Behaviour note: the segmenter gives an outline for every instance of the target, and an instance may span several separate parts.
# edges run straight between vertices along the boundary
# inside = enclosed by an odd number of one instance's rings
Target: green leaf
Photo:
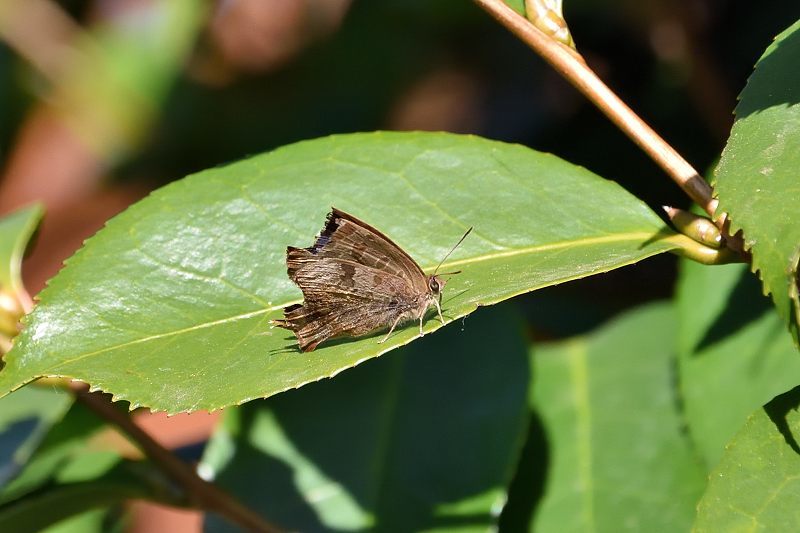
[[[94,509],[72,516],[42,530],[40,533],[123,533],[131,528],[125,528],[127,520],[123,513],[119,512],[111,512],[106,509]]]
[[[534,516],[526,528],[536,532],[603,531],[685,531],[691,523],[696,502],[704,486],[704,474],[683,432],[673,385],[672,369],[673,361],[674,315],[669,305],[655,304],[627,313],[589,336],[534,348],[532,404],[541,421],[544,448],[525,446],[529,456],[521,463],[545,477],[542,501],[527,503]],[[508,509],[519,521],[520,507],[525,507],[526,493],[536,494],[536,485],[525,487],[515,482]]]
[[[432,269],[470,225],[476,229],[442,268],[463,270],[447,286],[443,306],[447,322],[467,315],[481,305],[490,305],[532,290],[621,267],[679,246],[681,241],[646,206],[617,185],[546,153],[474,137],[431,133],[374,133],[338,136],[299,143],[225,167],[207,170],[161,189],[113,219],[76,254],[40,295],[40,301],[0,373],[0,395],[42,375],[78,378],[131,403],[171,412],[214,409],[281,392],[337,373],[407,343],[419,335],[414,326],[399,330],[383,345],[375,337],[330,344],[308,354],[298,353],[293,335],[269,325],[287,304],[299,302],[301,294],[286,276],[285,246],[310,246],[332,204],[383,230],[427,269]],[[440,329],[439,320],[427,319],[425,332]]]
[[[0,219],[0,288],[15,293],[19,292],[23,287],[20,270],[24,253],[29,241],[40,222],[44,212],[42,206],[38,204],[21,209]]]
[[[778,397],[751,415],[744,426],[728,444],[719,464],[711,474],[708,487],[699,504],[694,532],[741,531],[800,531],[800,434],[800,386],[792,390]]]
[[[506,4],[519,14],[525,16],[525,9],[524,0],[503,0]]]
[[[71,403],[71,396],[63,391],[41,388],[27,387],[14,394],[0,399],[0,490],[25,464],[51,426],[63,416]]]
[[[770,293],[781,317],[789,325],[796,342],[798,338],[799,305],[797,269],[800,253],[800,190],[797,186],[800,152],[796,149],[800,142],[800,70],[796,67],[800,61],[800,20],[780,35],[759,60],[736,109],[736,120],[716,173],[716,189],[720,202],[718,212],[729,212],[732,231],[744,230],[745,246],[753,252],[752,269],[760,272],[765,292]]]
[[[717,464],[726,444],[736,433],[753,410],[800,382],[800,359],[789,335],[784,334],[784,324],[767,298],[762,295],[758,281],[743,264],[709,267],[682,260],[680,278],[677,291],[679,364],[679,382],[686,420],[693,440],[709,468]]]
[[[407,347],[391,357],[370,362],[340,377],[226,412],[224,425],[215,433],[200,469],[250,506],[286,528],[306,532],[340,530],[447,531],[487,531],[492,525],[505,499],[505,493],[526,427],[526,404],[528,377],[527,351],[519,318],[506,307],[480,311],[459,329],[454,327]],[[231,526],[208,516],[207,531],[224,531]]]

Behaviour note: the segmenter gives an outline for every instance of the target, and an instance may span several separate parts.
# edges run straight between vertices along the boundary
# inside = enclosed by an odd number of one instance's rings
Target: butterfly
[[[365,335],[388,326],[389,330],[380,343],[387,339],[398,325],[410,320],[418,320],[421,334],[424,316],[431,306],[435,306],[442,324],[441,299],[446,280],[440,276],[460,273],[454,272],[436,275],[440,266],[471,232],[471,226],[439,264],[433,274],[427,275],[409,255],[382,233],[354,216],[332,207],[323,229],[310,248],[288,247],[286,260],[289,278],[301,289],[305,301],[284,308],[284,320],[272,320],[273,325],[291,330],[297,337],[300,349],[305,352],[313,351],[320,343],[334,338]]]

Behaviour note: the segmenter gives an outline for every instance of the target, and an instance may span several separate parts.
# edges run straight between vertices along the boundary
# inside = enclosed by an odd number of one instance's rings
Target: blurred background
[[[440,130],[474,134],[546,150],[616,181],[655,208],[664,204],[687,207],[687,198],[635,146],[545,64],[469,0],[219,0],[0,0],[0,216],[36,200],[45,204],[48,211],[34,250],[23,268],[27,286],[34,295],[77,248],[109,218],[163,184],[202,169],[223,164],[293,142],[336,133],[377,130]],[[701,172],[711,169],[728,135],[736,99],[755,62],[775,35],[800,17],[798,0],[647,0],[565,0],[563,10],[579,49],[598,74],[637,112]],[[638,265],[529,295],[519,300],[529,316],[533,338],[551,338],[585,331],[621,309],[642,301],[670,295],[677,269],[674,257],[660,256]],[[196,459],[215,416],[197,414],[169,419],[153,415],[138,419],[165,444],[178,449],[188,460]],[[138,505],[133,530],[197,529],[198,515]]]

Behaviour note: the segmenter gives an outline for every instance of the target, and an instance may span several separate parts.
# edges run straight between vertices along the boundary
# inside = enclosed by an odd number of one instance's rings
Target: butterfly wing
[[[319,343],[331,338],[363,335],[412,316],[419,307],[419,299],[411,290],[405,279],[347,259],[314,256],[308,249],[289,248],[287,260],[293,281],[300,287],[304,295],[304,303],[287,307],[284,311],[285,319],[274,321],[276,325],[292,330],[296,334],[301,350],[312,351]]]
[[[353,216],[333,207],[327,218],[325,226],[312,247],[305,249],[315,256],[348,260],[397,276],[407,281],[416,292],[427,292],[427,280],[423,271],[411,257],[380,231]],[[292,277],[291,266],[288,275]]]
[[[290,306],[284,309],[285,319],[273,322],[278,326],[293,330],[303,351],[310,351],[326,339],[344,336],[359,336],[419,314],[427,308],[427,296],[429,291],[425,274],[413,259],[381,232],[345,212],[333,208],[313,246],[306,248],[288,247],[287,252],[288,275],[298,286],[304,294],[304,304]]]
[[[300,349],[305,352],[314,350],[319,343],[330,339],[347,336],[357,336],[364,335],[394,321],[394,314],[384,307],[377,306],[372,309],[364,307],[358,310],[342,307],[335,309],[318,309],[303,305],[297,304],[285,308],[285,320],[275,320],[276,325],[292,330],[296,335]]]

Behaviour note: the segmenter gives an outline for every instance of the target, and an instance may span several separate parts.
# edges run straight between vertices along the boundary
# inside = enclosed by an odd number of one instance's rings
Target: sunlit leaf
[[[443,305],[446,321],[453,321],[477,309],[535,289],[617,268],[679,246],[683,236],[675,236],[647,206],[616,185],[555,157],[522,147],[467,136],[423,133],[376,133],[332,137],[293,145],[225,167],[208,170],[163,188],[113,219],[76,254],[50,283],[0,373],[0,395],[42,375],[78,378],[133,403],[171,412],[212,409],[271,395],[334,374],[407,343],[419,335],[415,327],[405,327],[381,345],[375,337],[330,344],[307,354],[298,353],[293,335],[269,325],[285,305],[300,301],[300,293],[285,274],[285,246],[310,246],[331,205],[350,212],[387,233],[426,269],[432,269],[470,225],[476,229],[442,268],[463,270],[447,284]],[[437,320],[428,319],[426,333],[442,327]]]
[[[762,295],[758,281],[743,264],[708,267],[684,260],[681,266],[681,274],[677,294],[678,323],[679,380],[682,402],[690,434],[709,469],[717,463],[726,444],[740,428],[750,414],[780,393],[800,383],[800,360],[790,336],[786,334],[784,324],[767,298]]]
[[[736,109],[736,121],[716,172],[716,189],[720,202],[720,211],[730,214],[732,231],[743,230],[746,246],[753,252],[752,268],[760,272],[765,292],[771,293],[780,316],[789,326],[797,342],[799,313],[797,266],[800,253],[800,190],[798,186],[798,169],[800,165],[800,80],[800,20],[780,35],[759,60]]]
[[[698,506],[698,513],[694,528],[695,532],[742,531],[796,531],[800,529],[800,423],[800,386],[775,399],[752,414],[745,425],[728,444],[719,464],[710,475],[708,488]]]

